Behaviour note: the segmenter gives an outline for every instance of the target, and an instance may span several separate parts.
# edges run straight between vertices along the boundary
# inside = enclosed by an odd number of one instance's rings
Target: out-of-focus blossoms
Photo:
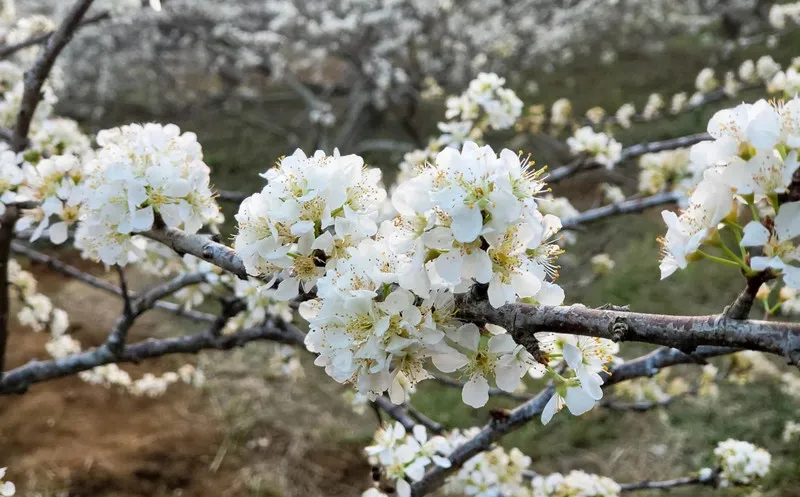
[[[450,120],[456,120],[448,123],[439,123],[439,128],[443,134],[439,141],[440,145],[458,147],[468,140],[480,139],[487,130],[504,130],[513,127],[522,112],[523,103],[512,90],[504,87],[505,79],[493,73],[480,73],[475,79],[471,81],[466,91],[459,96],[452,96],[447,99],[445,117]]]
[[[639,162],[640,171],[639,180],[639,191],[646,194],[654,194],[669,189],[675,189],[686,190],[694,177],[690,167],[690,157],[688,149],[676,149],[641,155]]]
[[[97,141],[100,148],[88,164],[83,191],[85,196],[81,222],[76,233],[76,245],[87,256],[105,263],[124,265],[140,254],[132,240],[132,233],[151,230],[159,218],[167,227],[181,229],[188,233],[196,233],[203,225],[214,223],[219,215],[219,208],[210,189],[209,169],[202,159],[202,150],[194,133],[182,133],[176,125],[134,124],[102,131],[98,134]]]
[[[532,482],[533,493],[531,497],[616,497],[620,494],[621,488],[615,481],[609,478],[573,469],[569,474],[554,473],[547,476],[536,476]]]
[[[446,496],[458,497],[463,495],[525,497],[530,495],[530,488],[524,472],[529,469],[531,459],[516,448],[508,450],[501,447],[497,447],[481,453],[468,460],[457,472],[448,478],[441,491]],[[446,438],[451,447],[455,448],[465,443],[474,437],[481,429],[471,428],[463,431],[455,430],[446,434]]]
[[[14,483],[9,481],[3,481],[6,474],[7,468],[3,467],[0,470],[0,496],[5,497],[10,497],[14,496],[16,492],[16,488]]]
[[[567,139],[567,144],[573,154],[584,154],[603,166],[607,169],[612,169],[621,157],[622,145],[607,134],[602,132],[596,132],[589,126],[577,129],[573,136]]]
[[[605,339],[546,333],[537,333],[536,337],[539,342],[540,350],[544,352],[547,362],[547,370],[554,381],[555,392],[542,411],[542,423],[547,424],[556,413],[567,407],[572,414],[578,416],[592,409],[603,396],[602,385],[604,381],[602,374],[607,372],[607,364],[613,361],[615,355],[619,350],[618,344]],[[555,366],[565,363],[568,367],[561,373],[556,372]]]
[[[440,436],[428,437],[425,428],[418,424],[409,435],[399,422],[393,425],[381,427],[376,434],[372,445],[366,448],[369,462],[380,469],[382,478],[391,482],[398,496],[404,497],[410,495],[410,482],[420,481],[426,470],[433,466],[450,467],[450,462],[447,458],[455,448],[467,442],[481,430],[477,427],[466,430],[454,430]],[[516,448],[507,451],[500,446],[472,457],[456,472],[448,477],[440,491],[442,495],[455,497],[463,495],[525,497],[530,496],[530,485],[523,473],[530,468],[531,459]],[[382,495],[375,488],[363,495]]]
[[[715,462],[719,470],[720,485],[724,487],[731,485],[747,485],[767,475],[771,461],[771,455],[765,450],[747,442],[732,439],[728,439],[718,444],[714,451]]]
[[[411,493],[411,488],[408,480],[419,481],[424,476],[426,467],[430,465],[449,467],[451,462],[446,458],[452,450],[452,444],[442,436],[436,436],[429,438],[425,426],[417,425],[413,427],[412,433],[408,433],[400,422],[391,425],[386,425],[379,428],[374,437],[373,444],[364,449],[371,465],[381,468],[383,477],[393,483],[396,494],[400,497],[409,497]]]
[[[0,217],[6,212],[6,205],[19,201],[17,189],[24,179],[24,175],[19,165],[19,162],[15,153],[9,150],[0,152]]]

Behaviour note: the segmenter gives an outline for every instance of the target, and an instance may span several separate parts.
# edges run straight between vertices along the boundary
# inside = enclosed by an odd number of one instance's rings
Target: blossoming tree
[[[725,355],[769,369],[797,391],[797,371],[783,373],[763,356],[768,353],[800,366],[800,324],[773,319],[775,314],[797,312],[800,303],[800,99],[792,97],[798,86],[798,60],[785,70],[770,57],[747,62],[718,82],[711,67],[697,75],[694,95],[650,96],[640,114],[630,102],[611,115],[597,107],[576,119],[567,99],[556,100],[550,110],[525,104],[497,73],[478,72],[462,93],[447,98],[438,134],[405,155],[396,184],[387,189],[380,172],[348,149],[290,151],[261,175],[265,184],[259,193],[215,192],[197,135],[170,124],[130,124],[101,131],[92,140],[72,121],[53,115],[60,85],[55,62],[77,31],[140,6],[77,0],[57,25],[43,18],[6,19],[0,69],[0,136],[4,141],[0,167],[0,395],[24,394],[34,384],[69,375],[140,395],[161,396],[173,383],[202,384],[203,373],[188,364],[176,371],[133,379],[120,365],[173,354],[237,347],[258,340],[305,350],[328,375],[394,421],[381,426],[365,454],[375,467],[376,485],[363,495],[606,496],[643,489],[662,489],[687,485],[726,486],[754,484],[767,473],[772,456],[746,441],[726,440],[713,449],[713,465],[674,480],[620,484],[608,477],[581,472],[537,475],[528,456],[494,443],[535,418],[547,424],[565,408],[576,417],[597,407],[609,390],[634,399],[638,411],[669,403],[690,390],[669,383],[661,373],[678,364],[703,364],[697,391],[713,389],[719,372],[706,359]],[[744,289],[720,314],[701,316],[645,314],[614,306],[593,309],[579,304],[563,305],[568,293],[558,284],[559,260],[582,223],[671,204],[680,208],[663,210],[662,279],[704,257],[742,275]],[[26,258],[120,297],[123,309],[102,346],[86,349],[69,334],[69,316],[38,291]],[[624,147],[612,131],[733,96],[745,86],[786,93],[786,100],[748,102],[715,113],[704,133]],[[479,409],[495,394],[517,399],[519,406],[497,414],[482,427],[452,431],[411,407],[415,384],[432,380],[460,388],[464,404]],[[639,194],[627,199],[618,186],[602,185],[607,204],[581,213],[550,190],[558,182],[596,168],[608,169],[640,156]],[[536,167],[530,157],[486,144],[495,132],[564,134],[574,161],[549,171]],[[156,307],[207,326],[204,332],[131,343],[127,334],[140,315]],[[19,323],[51,335],[45,351],[52,357],[8,369],[4,365],[12,303]],[[118,273],[119,285],[111,284],[36,249],[35,241],[73,245],[85,257]],[[341,1],[342,25],[326,34],[328,40],[349,33],[360,18],[388,10],[365,1],[349,12]],[[271,13],[274,30],[285,35],[319,13],[290,10]],[[233,242],[222,242],[220,200],[239,202]],[[313,102],[312,119],[329,127],[337,122],[311,89],[292,75],[293,84]],[[645,355],[625,360],[618,357],[620,342],[644,342],[658,347]],[[129,288],[126,274],[132,267],[159,282],[137,293]],[[385,90],[408,76],[393,68],[387,84],[377,61],[369,83]],[[272,67],[286,66],[305,46],[299,43],[269,61]],[[526,376],[542,379],[547,385],[535,396],[519,392]],[[421,76],[436,77],[441,68],[421,49]],[[777,29],[798,14],[782,5],[770,17]],[[599,272],[610,270],[614,262],[602,253],[591,260]],[[755,301],[765,305],[765,320],[748,319]],[[428,80],[426,98],[438,98],[442,90]],[[1,482],[0,495],[14,495],[14,484]],[[426,16],[456,9],[445,1]],[[371,93],[376,105],[390,93]],[[235,31],[228,34],[241,41],[248,33]]]

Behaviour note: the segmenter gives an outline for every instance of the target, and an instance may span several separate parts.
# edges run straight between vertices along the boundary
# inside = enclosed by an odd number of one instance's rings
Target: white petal
[[[567,363],[572,369],[577,370],[582,368],[583,364],[583,356],[580,350],[575,346],[571,344],[567,343],[563,347],[563,356]]]
[[[276,290],[275,294],[275,298],[282,301],[287,301],[293,299],[299,295],[299,280],[295,278],[286,278],[279,284]]]
[[[488,402],[489,396],[489,385],[487,380],[482,376],[477,374],[472,376],[468,382],[464,386],[462,390],[462,399],[464,403],[474,408],[479,408],[484,406]]]
[[[403,479],[398,479],[396,485],[396,492],[398,497],[411,497],[411,486],[407,481]]]
[[[64,222],[60,222],[53,224],[50,228],[50,239],[52,243],[56,244],[60,244],[66,241],[68,237],[68,225]]]
[[[510,334],[499,334],[491,337],[488,343],[489,351],[496,354],[505,354],[513,352],[516,346],[516,344],[513,338]]]
[[[751,221],[745,226],[741,243],[742,247],[760,246],[764,245],[768,242],[770,234],[767,228],[762,225],[759,221]]]
[[[10,482],[5,482],[1,488],[0,486],[0,494],[4,497],[9,497],[14,496],[16,491],[14,483]]]
[[[543,425],[547,425],[551,420],[558,410],[559,396],[557,393],[554,393],[542,411],[542,415],[541,420]]]
[[[133,230],[142,231],[147,230],[151,228],[154,220],[154,214],[152,206],[149,206],[142,209],[139,209],[132,213],[131,218],[131,225]]]
[[[778,238],[782,241],[786,241],[791,239],[800,235],[800,202],[790,202],[780,206],[779,212],[775,218],[775,227]]]
[[[514,392],[519,386],[521,381],[521,377],[519,373],[521,369],[510,365],[509,367],[497,367],[495,370],[495,378],[497,387],[507,392]],[[522,371],[524,375],[525,370],[523,367]]]
[[[567,389],[566,402],[568,408],[573,415],[578,416],[587,412],[593,408],[595,404],[595,400],[590,396],[581,387],[571,387]]]
[[[451,338],[460,345],[473,351],[477,351],[480,339],[480,330],[474,323],[467,323],[458,328],[454,333],[453,331]]]
[[[465,243],[474,241],[480,233],[483,225],[483,220],[481,212],[478,208],[469,208],[465,206],[453,214],[451,228],[455,239],[460,242]]]

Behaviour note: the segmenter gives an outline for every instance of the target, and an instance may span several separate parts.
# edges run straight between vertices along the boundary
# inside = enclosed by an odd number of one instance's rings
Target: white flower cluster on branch
[[[667,210],[662,213],[669,230],[662,241],[664,256],[661,265],[663,279],[698,256],[739,267],[747,272],[770,271],[782,276],[789,287],[800,287],[800,268],[791,264],[800,259],[800,252],[794,239],[800,234],[800,202],[787,202],[780,199],[789,189],[798,166],[796,147],[800,146],[800,101],[796,98],[788,102],[772,104],[764,100],[717,112],[709,122],[708,131],[714,140],[695,144],[690,152],[693,161],[706,166],[703,178],[689,198],[688,207],[679,215]],[[731,230],[740,247],[731,250],[723,241],[712,241],[720,229]],[[721,257],[708,254],[699,248],[707,241],[724,251]],[[748,247],[759,247],[762,253],[752,256],[745,252]],[[743,226],[739,222],[742,210],[752,219]]]
[[[767,474],[771,461],[771,455],[765,450],[747,442],[732,439],[728,439],[718,444],[714,451],[715,461],[719,469],[720,485],[724,487],[731,485],[747,485]]]
[[[215,222],[220,214],[210,188],[209,168],[202,160],[202,150],[193,133],[181,133],[176,125],[132,125],[101,131],[97,138],[99,148],[94,159],[87,164],[87,176],[82,186],[85,197],[83,220],[76,231],[76,245],[90,257],[108,264],[126,264],[139,253],[132,239],[132,234],[152,229],[158,217],[167,227],[180,228],[189,233],[196,233],[203,225]]]

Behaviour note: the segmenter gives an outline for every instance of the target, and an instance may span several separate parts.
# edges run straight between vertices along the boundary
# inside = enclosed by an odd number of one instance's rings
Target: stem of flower
[[[735,261],[711,255],[701,250],[696,251],[703,257],[709,260],[723,264],[738,267],[740,267],[740,263]]]

